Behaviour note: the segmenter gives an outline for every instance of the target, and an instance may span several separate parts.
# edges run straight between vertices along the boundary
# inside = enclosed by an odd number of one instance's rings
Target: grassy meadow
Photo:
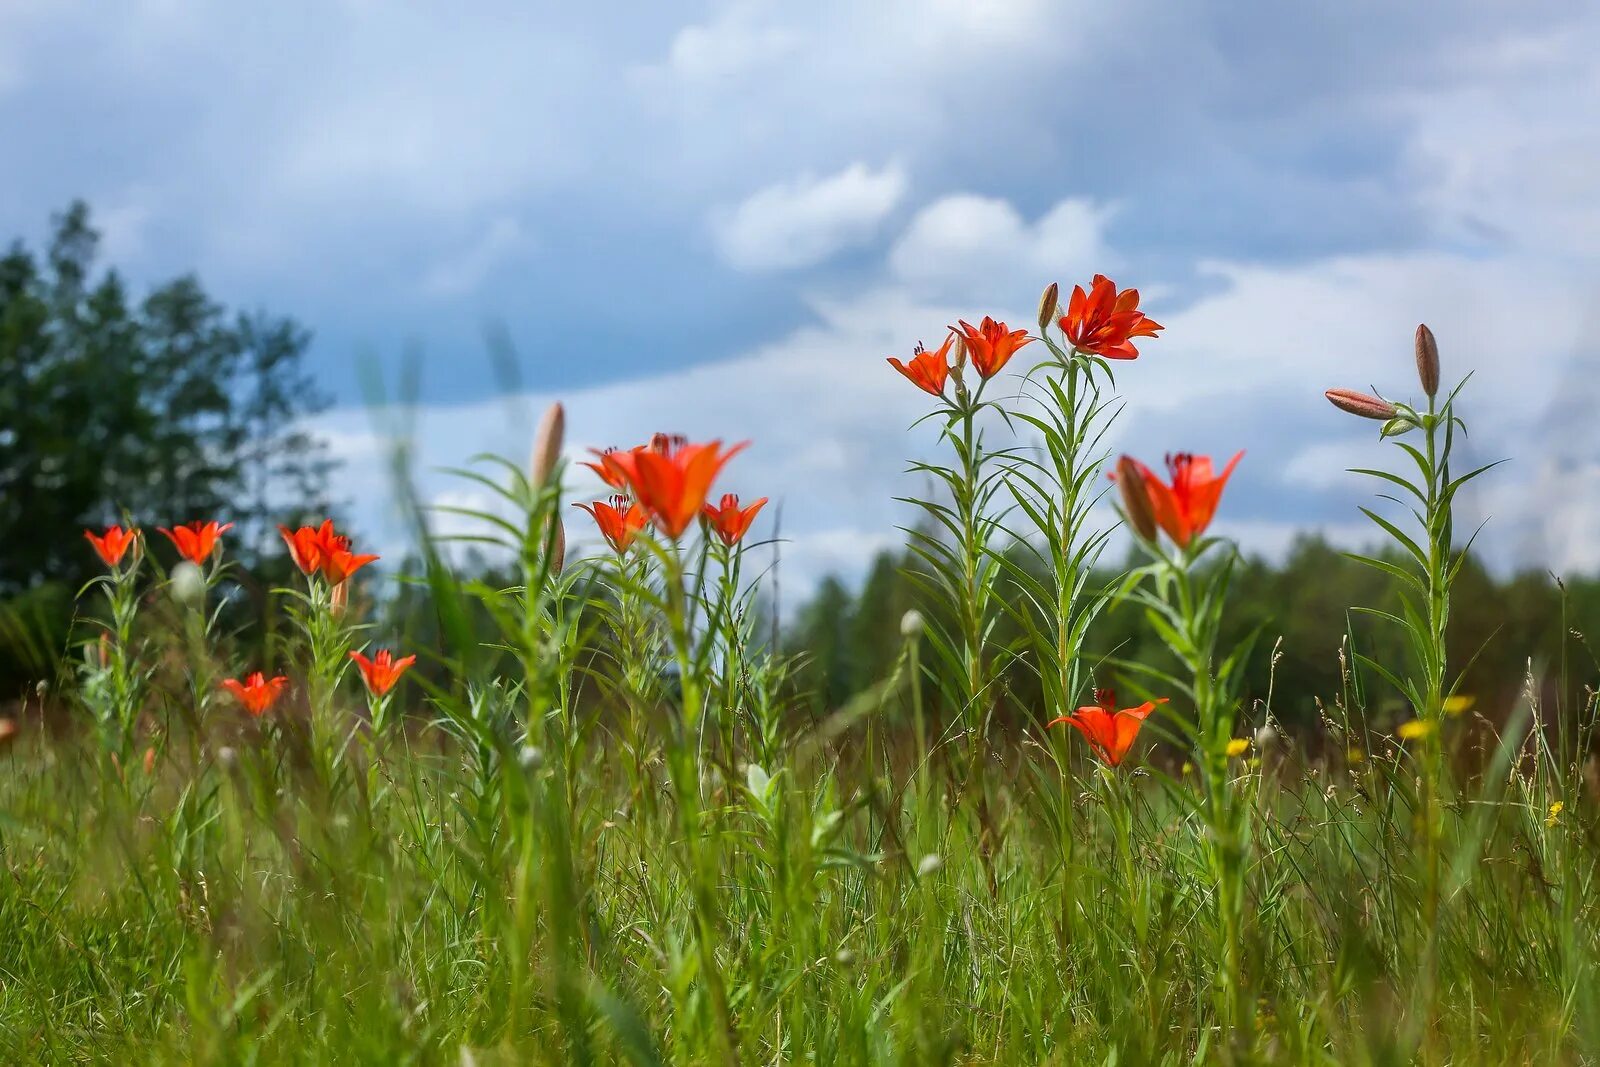
[[[1403,636],[1401,659],[1374,659],[1347,640],[1313,735],[1282,730],[1244,668],[1282,653],[1270,625],[1239,642],[1219,636],[1237,550],[1208,532],[1234,464],[1175,452],[1164,473],[1102,447],[1120,406],[1117,375],[1162,328],[1138,311],[1138,294],[1102,279],[1069,294],[1046,290],[1036,331],[960,323],[941,348],[890,361],[926,398],[941,448],[911,468],[930,487],[905,530],[922,604],[899,623],[900,658],[885,678],[822,715],[800,714],[794,661],[772,647],[753,550],[768,536],[760,503],[720,497],[716,481],[738,445],[666,437],[588,459],[615,499],[571,501],[568,433],[559,407],[545,416],[526,462],[485,458],[461,474],[499,502],[471,519],[514,572],[509,582],[460,573],[413,500],[420,566],[400,579],[431,608],[431,646],[401,647],[371,613],[370,560],[329,524],[282,531],[297,579],[274,593],[289,622],[260,663],[243,661],[222,609],[235,582],[225,526],[90,532],[105,573],[85,588],[64,664],[10,712],[0,757],[0,1062],[144,1064],[1580,1064],[1600,1059],[1594,728],[1600,665],[1582,634],[1528,669],[1524,697],[1508,717],[1482,714],[1445,653],[1453,586],[1470,539],[1451,517],[1456,490],[1486,472],[1451,465],[1463,424],[1427,328],[1395,366],[1396,399],[1333,388],[1333,405],[1369,423],[1374,531],[1389,548],[1366,559],[1395,589],[1390,605],[1350,605],[1353,617]],[[1102,610],[1134,608],[1169,653],[1154,663],[1087,651]],[[1023,670],[1044,696],[1026,721],[997,713],[1006,677]],[[1107,546],[1122,524],[1141,561],[1107,584]],[[589,559],[567,553],[568,532],[591,525],[603,542]],[[1407,710],[1396,729],[1372,711],[1399,700]]]

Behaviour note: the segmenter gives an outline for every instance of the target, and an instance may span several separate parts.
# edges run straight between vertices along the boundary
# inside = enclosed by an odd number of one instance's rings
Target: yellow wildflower
[[[1249,740],[1242,738],[1236,738],[1229,741],[1226,750],[1227,757],[1234,758],[1242,755],[1248,750],[1249,744]]]
[[[1358,747],[1350,746],[1347,751],[1347,762],[1351,764],[1358,764],[1363,763],[1366,757],[1364,752]]]
[[[1443,711],[1449,716],[1457,716],[1469,711],[1475,706],[1476,700],[1475,696],[1469,695],[1453,695],[1445,699],[1443,703]]]
[[[1401,725],[1398,730],[1398,737],[1407,740],[1412,740],[1426,737],[1434,733],[1437,727],[1437,723],[1421,720],[1411,720]]]
[[[1544,823],[1548,827],[1554,826],[1557,821],[1559,816],[1564,809],[1564,802],[1558,800],[1550,805],[1547,816]]]

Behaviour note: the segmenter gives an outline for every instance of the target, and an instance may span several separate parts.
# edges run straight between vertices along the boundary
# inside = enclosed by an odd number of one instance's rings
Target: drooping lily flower
[[[261,671],[250,673],[245,680],[226,679],[220,684],[233,694],[252,717],[258,717],[274,705],[288,685],[288,679],[282,675],[267,679]]]
[[[205,523],[195,521],[172,529],[158,528],[174,545],[185,559],[198,565],[203,564],[212,554],[222,534],[233,528],[233,523],[219,524],[213,520]]]
[[[955,339],[952,333],[937,350],[928,351],[919,343],[909,364],[902,363],[897,357],[888,357],[887,362],[900,373],[924,391],[936,396],[942,395],[951,369],[948,362],[948,352]]]
[[[709,526],[725,544],[731,547],[741,540],[769,498],[763,497],[741,510],[737,494],[723,494],[718,507],[707,503],[703,513]]]
[[[1141,337],[1155,337],[1163,327],[1138,310],[1139,294],[1137,289],[1117,290],[1115,283],[1103,275],[1095,275],[1089,292],[1075,285],[1066,313],[1057,322],[1074,348],[1110,359],[1130,360],[1137,358],[1138,352],[1131,339]]]
[[[1165,458],[1171,484],[1164,482],[1146,466],[1130,457],[1125,457],[1139,473],[1149,500],[1151,513],[1155,521],[1179,547],[1186,548],[1208,528],[1227,481],[1243,454],[1242,450],[1232,458],[1219,476],[1214,474],[1211,458],[1186,453],[1170,454]]]
[[[983,380],[990,378],[1001,370],[1017,350],[1032,341],[1026,330],[1009,331],[1006,324],[985,316],[977,328],[963,320],[950,330],[960,333],[973,366]]]
[[[631,545],[636,535],[649,521],[649,515],[641,505],[622,495],[616,495],[609,502],[597,501],[590,504],[573,504],[591,515],[603,537],[619,555],[626,552]]]
[[[88,530],[84,531],[85,536],[101,559],[108,567],[115,568],[120,564],[129,548],[136,543],[139,533],[137,529],[124,530],[120,525],[113,525],[106,528],[103,534],[98,535]]]
[[[383,697],[390,691],[398,680],[416,661],[415,655],[395,659],[390,649],[381,649],[370,659],[356,651],[349,652],[349,658],[356,663],[370,694],[375,697]]]
[[[1145,720],[1158,704],[1165,703],[1167,698],[1147,702],[1131,708],[1116,710],[1114,692],[1103,689],[1095,692],[1097,704],[1078,708],[1073,714],[1061,716],[1049,723],[1050,726],[1065,724],[1074,727],[1085,737],[1095,755],[1109,766],[1118,766],[1126,756]]]
[[[684,438],[657,434],[649,446],[636,448],[626,453],[609,453],[602,461],[626,479],[636,498],[662,533],[677,540],[701,513],[713,482],[724,465],[749,443],[743,442],[724,451],[721,440],[704,443],[689,443]]]

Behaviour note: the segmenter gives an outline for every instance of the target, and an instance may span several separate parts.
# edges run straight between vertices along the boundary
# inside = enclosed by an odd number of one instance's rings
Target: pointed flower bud
[[[1123,507],[1129,527],[1144,541],[1154,541],[1157,535],[1157,527],[1143,473],[1138,463],[1129,456],[1124,456],[1118,461],[1116,478],[1123,502]]]
[[[1336,408],[1360,417],[1386,421],[1394,419],[1399,414],[1395,405],[1370,394],[1348,389],[1331,389],[1324,392],[1326,397]]]
[[[558,401],[547,409],[537,429],[530,464],[530,481],[535,488],[543,487],[547,483],[554,471],[562,449],[564,433],[564,408]]]
[[[1436,396],[1440,381],[1440,366],[1436,340],[1431,330],[1424,324],[1418,324],[1415,336],[1415,356],[1419,380],[1426,395],[1430,397]]]
[[[1059,283],[1052,282],[1044,291],[1041,298],[1038,314],[1038,323],[1042,334],[1046,331],[1055,318],[1059,300]]]

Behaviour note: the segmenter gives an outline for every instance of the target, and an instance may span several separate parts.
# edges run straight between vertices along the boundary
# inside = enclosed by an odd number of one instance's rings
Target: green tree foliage
[[[1344,690],[1348,642],[1382,662],[1402,656],[1401,637],[1348,610],[1351,605],[1390,607],[1393,592],[1383,575],[1351,560],[1321,538],[1299,538],[1280,565],[1255,557],[1237,567],[1223,641],[1228,646],[1254,630],[1258,635],[1245,686],[1255,720],[1261,719],[1270,687],[1274,717],[1290,729],[1315,723],[1319,704],[1339,697]],[[1499,580],[1474,559],[1463,567],[1451,620],[1451,670],[1464,672],[1459,692],[1477,697],[1479,710],[1493,717],[1505,715],[1521,694],[1531,669],[1550,700],[1572,710],[1579,705],[1578,680],[1592,676],[1594,665],[1587,650],[1600,636],[1600,577],[1559,582],[1542,572],[1525,572]],[[797,683],[830,709],[891,673],[904,645],[897,622],[907,608],[920,605],[914,582],[904,572],[911,563],[901,554],[884,552],[875,561],[859,594],[854,595],[833,578],[824,582],[789,627],[785,649],[803,658]],[[1115,603],[1104,612],[1089,637],[1097,684],[1119,687],[1128,684],[1108,665],[1111,658],[1160,663],[1167,652],[1134,605]],[[1060,710],[1041,707],[1037,681],[1015,664],[1006,674],[1003,720],[1044,722]],[[1367,678],[1369,707],[1409,717],[1400,697]],[[1003,619],[995,637],[999,643],[1016,639],[1016,627]]]
[[[330,462],[323,443],[303,429],[303,419],[328,403],[309,382],[302,363],[310,336],[291,320],[264,313],[233,313],[212,298],[194,276],[179,277],[138,298],[115,269],[97,269],[98,235],[81,201],[56,217],[49,245],[40,256],[18,240],[0,258],[0,598],[51,585],[74,590],[97,566],[80,533],[84,528],[129,518],[148,529],[211,516],[236,523],[232,551],[250,565],[277,556],[272,523],[326,514]],[[36,604],[63,601],[33,593],[26,617],[37,619]],[[9,614],[11,624],[21,626],[21,613]]]

